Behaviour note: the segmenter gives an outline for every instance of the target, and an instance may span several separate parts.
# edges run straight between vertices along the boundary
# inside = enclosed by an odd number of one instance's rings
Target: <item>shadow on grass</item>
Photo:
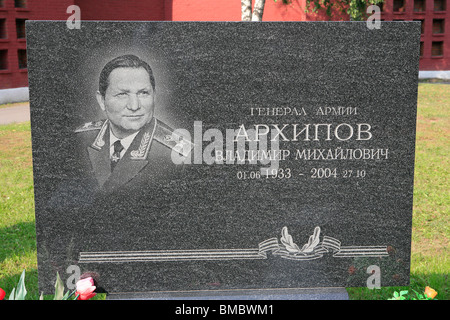
[[[24,255],[31,252],[36,252],[36,236],[35,225],[34,221],[32,222],[21,222],[11,226],[0,228],[0,241],[1,245],[0,250],[0,263],[4,262],[6,259]]]
[[[26,272],[25,278],[25,282],[28,293],[27,295],[38,298],[38,281],[36,263],[35,258],[30,261],[30,257],[36,256],[36,247],[35,226],[34,222],[21,222],[11,226],[0,228],[0,265],[2,269],[0,272],[0,286],[6,293],[6,300],[10,293],[17,285],[24,268]],[[28,260],[24,259],[25,255]]]

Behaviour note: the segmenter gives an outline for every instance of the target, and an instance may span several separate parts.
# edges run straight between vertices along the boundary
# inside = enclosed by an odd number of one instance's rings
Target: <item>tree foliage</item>
[[[373,5],[381,5],[386,0],[306,0],[305,11],[307,13],[318,13],[323,10],[331,18],[335,12],[346,14],[354,21],[361,21],[366,19],[368,15],[366,12],[368,6]],[[281,0],[283,4],[291,4],[293,0]],[[280,1],[278,0],[274,0],[274,2]]]

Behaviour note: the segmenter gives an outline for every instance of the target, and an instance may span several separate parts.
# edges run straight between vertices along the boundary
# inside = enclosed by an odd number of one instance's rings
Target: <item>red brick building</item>
[[[217,0],[213,1],[197,0],[43,0],[0,0],[0,89],[24,87],[28,86],[25,33],[25,20],[65,20],[72,14],[66,12],[69,5],[76,5],[81,8],[81,20],[126,20],[149,21],[239,21],[241,17],[240,0]],[[420,71],[427,71],[450,70],[450,0],[387,0],[382,9],[381,19],[385,21],[405,21],[418,20],[422,22]],[[304,13],[306,0],[293,0],[287,5],[282,1],[266,0],[266,5],[262,21],[306,21],[329,20],[348,20],[347,15],[335,15],[331,19],[323,13],[317,15]]]
[[[0,0],[0,89],[22,87],[28,86],[27,71],[26,45],[25,36],[25,20],[45,20],[49,19],[54,20],[67,20],[66,8],[74,1],[66,0],[47,0],[43,1],[31,0]]]
[[[445,70],[450,70],[450,0],[387,0],[383,6],[381,19],[385,21],[421,21],[422,23],[420,50],[420,70],[424,71]]]

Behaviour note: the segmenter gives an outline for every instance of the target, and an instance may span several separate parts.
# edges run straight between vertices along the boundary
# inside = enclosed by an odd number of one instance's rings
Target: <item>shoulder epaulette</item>
[[[156,120],[154,136],[154,139],[160,143],[170,148],[183,156],[187,157],[191,151],[194,145],[189,139],[176,132],[169,126],[160,120],[154,119]]]
[[[98,121],[88,122],[76,128],[74,132],[78,133],[81,132],[96,130],[100,130],[106,120],[100,120]]]

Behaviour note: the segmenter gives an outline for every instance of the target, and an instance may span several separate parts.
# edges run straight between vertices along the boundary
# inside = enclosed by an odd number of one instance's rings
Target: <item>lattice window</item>
[[[0,70],[7,70],[8,68],[8,50],[0,50]]]
[[[7,19],[0,19],[0,39],[6,39],[7,37],[6,20]]]
[[[25,21],[28,19],[16,19],[16,28],[17,38],[20,39],[25,38]]]
[[[404,12],[405,8],[405,1],[403,0],[394,0],[393,7],[393,11],[396,12]]]
[[[27,67],[27,54],[25,49],[19,49],[18,52],[18,57],[19,69],[26,69]]]
[[[434,11],[445,11],[446,9],[446,1],[444,0],[434,0]]]
[[[444,22],[446,20],[442,19],[433,19],[433,34],[440,34],[444,33],[445,27]]]
[[[14,1],[15,7],[16,8],[26,8],[27,6],[27,1],[25,0],[16,0]]]
[[[414,11],[417,12],[424,12],[426,8],[425,5],[425,0],[414,0]]]
[[[432,56],[443,56],[443,41],[433,41],[432,44]]]

